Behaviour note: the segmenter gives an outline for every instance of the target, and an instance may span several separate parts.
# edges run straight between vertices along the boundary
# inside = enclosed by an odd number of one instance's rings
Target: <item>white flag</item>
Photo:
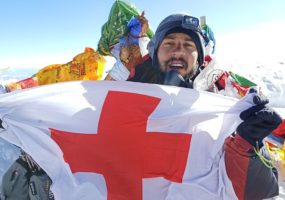
[[[234,131],[240,122],[239,113],[253,104],[250,94],[241,101],[206,92],[200,92],[189,89],[140,83],[104,81],[83,81],[54,84],[1,95],[0,102],[0,116],[3,122],[4,129],[0,131],[0,137],[18,146],[33,157],[36,162],[44,169],[53,181],[52,190],[57,200],[73,199],[78,200],[89,200],[106,199],[110,200],[131,199],[225,199],[236,199],[235,194],[225,169],[223,153],[223,142]]]

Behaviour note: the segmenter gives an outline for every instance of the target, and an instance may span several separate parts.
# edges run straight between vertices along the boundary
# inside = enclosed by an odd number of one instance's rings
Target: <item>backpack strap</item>
[[[11,200],[14,199],[29,199],[29,193],[28,195],[29,187],[30,171],[28,165],[24,162],[20,156],[10,167],[5,173],[3,176],[2,180],[1,193],[3,199]]]
[[[54,196],[50,189],[52,181],[42,168],[40,168],[36,165],[31,164],[30,160],[26,159],[23,153],[10,167],[5,173],[3,177],[0,195],[0,199],[7,200],[25,199],[28,200],[39,200],[37,199],[46,200],[54,200]]]

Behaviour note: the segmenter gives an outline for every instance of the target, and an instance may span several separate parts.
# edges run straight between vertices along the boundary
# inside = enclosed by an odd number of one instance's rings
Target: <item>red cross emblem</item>
[[[142,200],[142,179],[146,178],[163,177],[168,180],[175,182],[181,182],[185,169],[191,141],[191,135],[180,133],[146,132],[147,122],[149,116],[157,106],[160,101],[160,99],[144,95],[122,92],[110,91],[107,96],[104,103],[100,117],[97,134],[84,134],[67,132],[51,129],[51,136],[57,143],[63,152],[65,161],[70,165],[72,172],[95,172],[103,175],[105,179],[107,190],[108,200],[131,199]]]

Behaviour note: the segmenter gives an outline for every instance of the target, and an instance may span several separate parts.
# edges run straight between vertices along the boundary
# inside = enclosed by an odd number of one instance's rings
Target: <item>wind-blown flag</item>
[[[84,81],[53,84],[1,95],[0,102],[0,117],[3,122],[4,129],[0,130],[0,137],[18,146],[31,155],[34,159],[47,173],[53,181],[52,190],[57,200],[73,199],[78,200],[91,200],[106,199],[110,200],[135,199],[235,199],[236,197],[225,169],[223,149],[224,139],[232,133],[240,122],[239,113],[253,104],[249,94],[241,101],[206,92],[200,92],[190,89],[139,83],[103,81]]]

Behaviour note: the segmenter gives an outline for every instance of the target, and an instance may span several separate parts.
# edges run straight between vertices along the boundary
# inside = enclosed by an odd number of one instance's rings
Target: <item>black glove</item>
[[[4,128],[2,124],[2,120],[0,118],[0,128],[4,129],[2,128]]]
[[[256,93],[256,94],[253,98],[253,102],[257,105],[251,107],[245,111],[241,112],[240,117],[243,121],[237,128],[237,133],[243,138],[253,145],[253,146],[260,145],[263,139],[270,134],[273,130],[277,128],[282,121],[282,119],[280,115],[271,108],[265,105],[269,102],[267,98],[264,96],[257,94],[256,91],[255,89],[252,89],[248,92],[252,93]]]

